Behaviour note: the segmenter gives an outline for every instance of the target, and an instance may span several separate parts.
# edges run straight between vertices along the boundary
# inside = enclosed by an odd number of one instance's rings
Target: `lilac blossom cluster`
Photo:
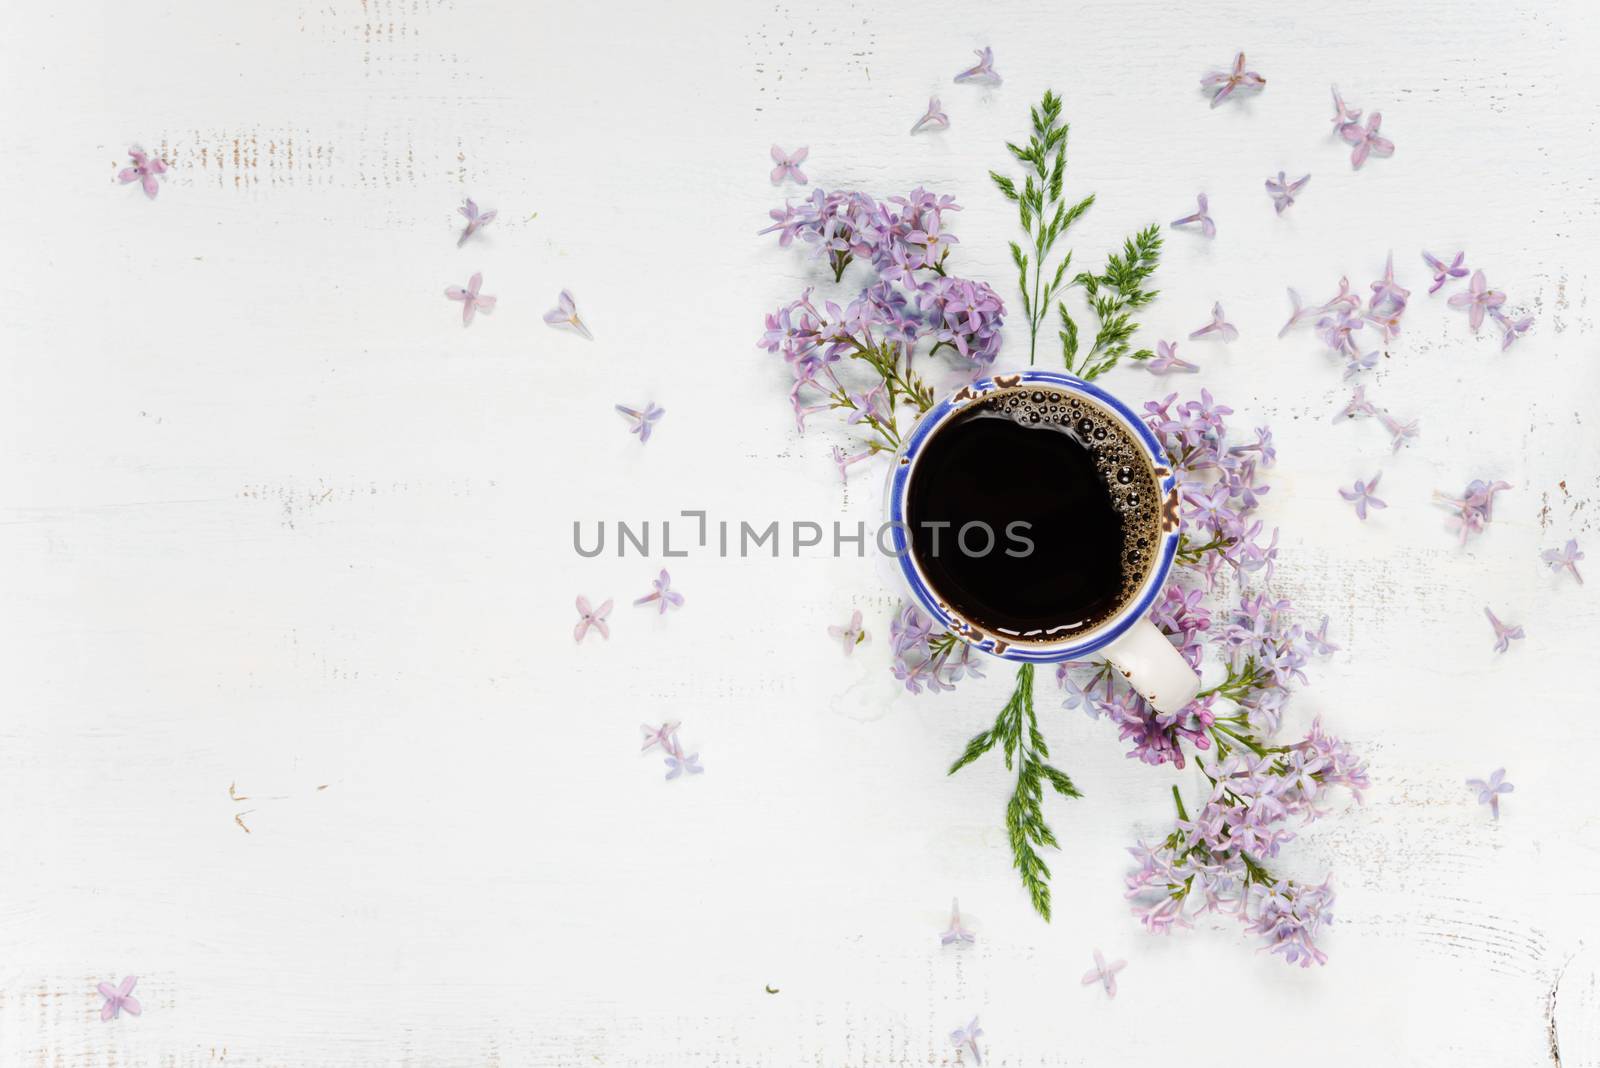
[[[782,357],[794,376],[789,396],[799,429],[812,414],[833,409],[848,412],[847,421],[871,434],[864,451],[851,455],[837,448],[834,459],[842,474],[854,463],[900,444],[896,410],[908,405],[920,413],[932,404],[935,395],[914,363],[918,343],[929,342],[928,356],[947,348],[957,354],[973,378],[990,367],[999,352],[1005,309],[1002,300],[987,284],[949,276],[944,265],[958,239],[945,228],[945,214],[961,210],[952,198],[920,190],[881,202],[863,193],[816,190],[808,200],[770,212],[774,224],[761,233],[777,233],[780,246],[810,245],[815,255],[826,258],[837,280],[856,259],[868,263],[877,278],[846,305],[812,299],[811,289],[766,317],[766,330],[758,346]],[[844,356],[865,364],[876,380],[863,385],[848,383],[840,365]]]
[[[913,605],[902,605],[890,624],[891,669],[896,679],[901,680],[910,693],[951,691],[964,677],[983,678],[980,655],[974,655],[973,647],[947,631],[934,636],[931,619]]]

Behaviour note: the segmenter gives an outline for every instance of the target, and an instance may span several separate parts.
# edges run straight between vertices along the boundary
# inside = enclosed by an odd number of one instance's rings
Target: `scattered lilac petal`
[[[1191,333],[1188,339],[1193,340],[1215,334],[1224,342],[1236,341],[1239,335],[1237,329],[1225,319],[1225,315],[1221,305],[1218,301],[1213,308],[1213,317],[1211,323]]]
[[[1231,72],[1214,71],[1201,78],[1201,88],[1214,91],[1210,106],[1214,109],[1238,89],[1259,91],[1267,81],[1256,72],[1245,70],[1246,58],[1242,51],[1237,54]]]
[[[1563,549],[1545,549],[1541,554],[1541,559],[1551,567],[1552,571],[1559,574],[1563,570],[1569,571],[1580,584],[1584,582],[1576,564],[1585,558],[1585,554],[1581,551],[1575,539],[1569,539]]]
[[[139,181],[148,199],[155,199],[159,191],[158,176],[165,174],[168,168],[164,161],[158,156],[149,155],[137,144],[127,150],[133,164],[121,170],[118,175],[119,182],[123,184]]]
[[[1199,371],[1198,365],[1177,357],[1177,342],[1170,343],[1163,340],[1156,343],[1156,355],[1140,364],[1152,374],[1163,375],[1175,372],[1190,373]]]
[[[1498,492],[1512,488],[1511,484],[1501,481],[1489,483],[1476,479],[1469,483],[1461,497],[1455,497],[1436,491],[1433,498],[1438,502],[1450,506],[1457,513],[1450,518],[1451,525],[1458,531],[1460,543],[1464,545],[1470,535],[1481,533],[1492,519],[1493,499]]]
[[[976,1040],[985,1033],[978,1025],[978,1017],[974,1016],[970,1023],[965,1027],[952,1032],[950,1037],[952,1045],[960,1051],[970,1051],[976,1065],[982,1065],[982,1058]]]
[[[653,592],[636,599],[633,603],[638,606],[654,602],[658,604],[658,614],[665,614],[669,606],[677,608],[683,606],[684,598],[682,594],[671,589],[671,581],[669,573],[666,569],[661,569],[658,578],[652,581]]]
[[[1500,804],[1500,795],[1514,792],[1515,785],[1505,780],[1505,768],[1497,768],[1487,780],[1477,779],[1468,779],[1465,784],[1478,793],[1478,803],[1489,806],[1493,819],[1498,820]]]
[[[1126,961],[1120,959],[1108,965],[1101,951],[1097,947],[1094,951],[1095,967],[1084,974],[1081,985],[1087,986],[1098,983],[1103,987],[1108,998],[1114,998],[1117,992],[1116,973],[1125,967]]]
[[[1361,115],[1361,109],[1348,109],[1337,87],[1333,86],[1331,90],[1335,111],[1335,115],[1332,121],[1336,130],[1342,130],[1344,126],[1357,124]]]
[[[1380,354],[1380,350],[1374,350],[1362,356],[1352,353],[1347,353],[1347,363],[1343,378],[1348,379],[1362,371],[1369,370],[1375,366]]]
[[[799,169],[808,157],[809,151],[808,146],[803,146],[791,153],[786,153],[775,143],[770,150],[771,158],[776,164],[771,173],[771,181],[773,185],[780,185],[785,178],[792,179],[796,184],[803,185],[808,184],[807,176]]]
[[[1365,386],[1357,385],[1354,389],[1350,400],[1343,409],[1335,415],[1334,420],[1353,417],[1359,414],[1370,415],[1377,413],[1374,405],[1365,398]]]
[[[1293,181],[1288,181],[1284,171],[1280,171],[1275,179],[1266,179],[1265,186],[1274,203],[1276,213],[1281,215],[1283,211],[1294,204],[1298,193],[1309,182],[1311,175],[1307,174]]]
[[[668,782],[684,775],[696,775],[704,773],[704,768],[698,763],[698,753],[685,755],[674,736],[669,754],[664,759],[664,763],[669,769],[664,777]]]
[[[853,455],[847,455],[842,448],[836,445],[832,447],[832,459],[841,477],[841,481],[848,482],[848,468],[854,464],[867,459],[876,453],[876,449],[870,448]]]
[[[1489,314],[1502,329],[1502,351],[1509,349],[1514,342],[1523,335],[1533,326],[1534,318],[1530,315],[1514,321],[1505,316],[1497,306],[1490,309]]]
[[[868,635],[862,628],[862,612],[855,610],[847,626],[829,625],[828,630],[829,637],[842,644],[845,655],[849,655],[854,651],[855,646],[867,640]]]
[[[1340,488],[1339,493],[1346,501],[1354,502],[1355,512],[1360,520],[1366,521],[1368,509],[1383,509],[1387,507],[1385,502],[1373,495],[1381,475],[1381,471],[1368,481],[1357,480],[1351,489]]]
[[[1169,225],[1174,228],[1191,224],[1198,223],[1204,236],[1208,238],[1214,238],[1216,231],[1216,227],[1208,212],[1208,197],[1204,192],[1197,194],[1197,211],[1193,214],[1175,220]]]
[[[481,272],[472,275],[466,288],[450,286],[444,291],[448,299],[462,302],[463,307],[462,312],[463,326],[470,326],[477,312],[481,311],[485,314],[492,313],[496,304],[497,297],[479,294],[483,277]]]
[[[1490,608],[1485,607],[1484,611],[1494,630],[1496,639],[1495,652],[1504,653],[1509,649],[1511,640],[1521,640],[1526,637],[1522,625],[1506,624],[1497,618]]]
[[[554,327],[568,327],[586,339],[593,340],[593,336],[577,312],[574,298],[568,290],[563,289],[559,295],[557,307],[546,312],[543,317],[545,322]]]
[[[974,83],[995,86],[1002,83],[1001,76],[993,69],[993,55],[992,48],[987,46],[973,51],[980,61],[973,66],[957,74],[953,80],[957,83]]]
[[[642,411],[620,404],[614,405],[616,411],[631,422],[629,433],[638,435],[641,445],[649,440],[655,423],[665,414],[665,409],[659,407],[652,402],[647,402]]]
[[[1397,452],[1409,441],[1419,436],[1419,423],[1416,419],[1406,423],[1402,423],[1385,410],[1379,410],[1376,416],[1391,436],[1392,451]]]
[[[1320,305],[1311,306],[1302,304],[1299,294],[1292,288],[1287,289],[1292,305],[1292,315],[1278,333],[1280,338],[1304,320],[1333,313],[1344,315],[1359,309],[1361,304],[1361,298],[1353,293],[1350,288],[1348,277],[1341,277],[1339,291],[1334,297]]]
[[[481,229],[492,223],[497,216],[497,210],[490,210],[486,212],[481,212],[473,199],[466,198],[462,207],[456,210],[466,219],[466,225],[458,239],[457,246],[461,247],[466,241]]]
[[[942,111],[939,98],[931,96],[926,113],[911,128],[910,133],[914,135],[925,130],[931,130],[948,128],[949,124],[948,116]]]
[[[1369,300],[1370,305],[1375,308],[1397,305],[1403,309],[1409,297],[1410,291],[1398,285],[1394,278],[1393,267],[1393,256],[1392,251],[1387,255],[1384,277],[1370,285],[1373,295]]]
[[[579,595],[576,599],[576,607],[581,619],[575,626],[574,633],[575,642],[581,643],[591,628],[597,631],[605,639],[609,640],[609,629],[607,618],[613,609],[613,601],[609,598],[597,608],[593,608],[586,597]]]
[[[142,1014],[142,1006],[139,1000],[131,995],[138,978],[130,975],[125,977],[116,988],[105,982],[97,984],[97,990],[106,999],[101,1011],[101,1021],[108,1021],[119,1017],[124,1010],[134,1017]]]
[[[1450,279],[1465,277],[1469,273],[1464,264],[1464,251],[1457,253],[1449,265],[1424,250],[1422,256],[1434,274],[1433,283],[1429,290],[1430,295],[1436,292]]]
[[[948,945],[956,943],[971,944],[975,942],[975,935],[963,926],[960,912],[958,899],[953,899],[950,922],[948,927],[940,936],[941,945]]]
[[[1474,271],[1466,290],[1455,294],[1448,299],[1449,306],[1468,309],[1470,327],[1475,334],[1479,331],[1486,314],[1498,308],[1506,299],[1504,293],[1488,289],[1485,273],[1481,269]]]
[[[1368,117],[1365,126],[1352,122],[1339,127],[1340,136],[1353,147],[1351,159],[1353,169],[1360,169],[1369,156],[1384,158],[1392,156],[1395,147],[1393,143],[1378,134],[1381,124],[1381,112],[1374,111]]]
[[[678,749],[676,733],[681,725],[680,721],[666,721],[656,728],[647,724],[641,724],[641,731],[644,739],[640,752],[646,752],[658,746],[670,754]]]
[[[1312,649],[1312,650],[1320,655],[1327,655],[1339,650],[1341,647],[1327,639],[1327,632],[1329,617],[1324,615],[1318,630],[1314,632],[1310,631],[1303,632],[1303,638]]]

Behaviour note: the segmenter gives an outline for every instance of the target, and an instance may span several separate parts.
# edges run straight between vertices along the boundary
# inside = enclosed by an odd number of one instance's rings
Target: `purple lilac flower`
[[[1477,778],[1465,780],[1468,787],[1478,793],[1478,803],[1487,805],[1490,809],[1493,819],[1498,820],[1500,805],[1500,795],[1514,792],[1515,785],[1505,780],[1505,768],[1497,768],[1486,781]]]
[[[1374,350],[1362,356],[1351,352],[1346,354],[1347,362],[1343,378],[1347,380],[1360,372],[1372,369],[1375,365],[1380,355],[1379,350]]]
[[[1508,651],[1512,640],[1525,640],[1524,628],[1520,625],[1503,623],[1486,605],[1484,611],[1494,630],[1496,641],[1494,648],[1497,653],[1504,653]]]
[[[1502,313],[1499,308],[1490,308],[1489,314],[1502,329],[1502,351],[1509,349],[1514,342],[1532,327],[1534,319],[1531,315],[1515,320],[1511,320]]]
[[[985,366],[993,362],[1000,348],[1004,306],[997,294],[985,283],[941,276],[923,284],[919,289],[918,306],[926,321],[926,332],[935,342],[934,349],[944,344],[955,348],[962,357],[979,366]]]
[[[770,150],[770,157],[776,165],[771,172],[771,184],[780,185],[786,178],[791,179],[798,185],[807,185],[808,179],[800,168],[808,157],[809,151],[808,146],[803,146],[791,153],[787,153],[774,143]]]
[[[1460,498],[1438,492],[1434,493],[1434,499],[1453,508],[1457,513],[1450,518],[1451,527],[1458,531],[1460,544],[1464,544],[1470,535],[1481,533],[1492,519],[1493,498],[1499,492],[1513,488],[1510,484],[1503,481],[1488,483],[1481,480],[1472,480]]]
[[[494,221],[497,216],[497,210],[491,210],[481,213],[473,198],[466,198],[462,207],[458,208],[458,212],[466,219],[466,224],[458,239],[457,246],[461,247],[467,240],[480,230]]]
[[[937,97],[931,97],[926,112],[911,128],[910,133],[914,135],[924,130],[944,129],[949,126],[948,116],[942,111],[940,101]]]
[[[1348,277],[1341,277],[1339,293],[1335,297],[1320,305],[1304,305],[1295,289],[1289,288],[1288,292],[1292,306],[1292,315],[1280,330],[1278,336],[1283,337],[1293,328],[1303,321],[1324,316],[1342,309],[1349,310],[1359,310],[1362,299],[1351,292]]]
[[[1208,238],[1214,238],[1216,233],[1216,227],[1209,213],[1208,199],[1206,194],[1202,192],[1197,195],[1197,211],[1190,215],[1174,220],[1170,225],[1174,228],[1191,224],[1198,223],[1204,236]]]
[[[1379,135],[1382,113],[1374,111],[1368,116],[1365,126],[1352,122],[1339,127],[1339,134],[1345,141],[1353,146],[1351,161],[1353,169],[1360,169],[1370,156],[1387,158],[1393,155],[1395,146],[1391,141]]]
[[[1368,415],[1376,414],[1376,407],[1365,398],[1365,386],[1357,385],[1354,389],[1350,400],[1343,409],[1335,415],[1334,420],[1353,417],[1359,414]]]
[[[845,655],[851,655],[856,645],[866,641],[868,636],[862,628],[862,614],[859,610],[855,610],[847,626],[829,625],[828,634],[833,640],[842,644]]]
[[[1096,948],[1093,952],[1096,966],[1084,974],[1081,985],[1087,986],[1097,984],[1102,986],[1108,998],[1115,998],[1117,990],[1116,974],[1126,966],[1126,961],[1120,959],[1108,964],[1100,950]]]
[[[1175,372],[1194,372],[1199,370],[1198,366],[1177,356],[1177,344],[1159,340],[1156,345],[1156,355],[1152,358],[1142,362],[1141,365],[1152,374],[1163,375]]]
[[[1311,175],[1307,174],[1291,182],[1287,179],[1285,171],[1280,171],[1275,179],[1266,179],[1265,186],[1274,203],[1275,212],[1280,215],[1289,207],[1295,203],[1298,194],[1310,180]]]
[[[158,156],[148,155],[139,145],[133,145],[127,152],[132,161],[132,165],[121,170],[118,175],[118,181],[123,184],[139,181],[148,199],[154,199],[158,196],[160,185],[157,177],[165,174],[168,168],[164,161]]]
[[[105,1000],[100,1016],[103,1022],[115,1019],[124,1011],[133,1016],[140,1016],[142,1012],[141,1002],[131,994],[139,978],[131,975],[125,977],[119,985],[114,987],[104,982],[97,984],[97,990]]]
[[[1383,278],[1371,284],[1373,295],[1369,299],[1369,305],[1371,309],[1395,308],[1404,309],[1411,292],[1396,283],[1393,272],[1393,258],[1392,251],[1387,255],[1385,271]]]
[[[543,314],[543,318],[546,323],[554,327],[567,327],[588,340],[593,340],[593,336],[588,328],[578,315],[574,298],[568,290],[563,289],[559,295],[557,307]]]
[[[658,606],[658,614],[664,615],[669,607],[681,608],[684,603],[684,598],[682,594],[672,589],[670,575],[666,569],[662,569],[656,579],[652,580],[653,592],[636,599],[633,603],[636,607],[655,602]]]
[[[1346,501],[1354,502],[1355,512],[1360,520],[1366,521],[1368,509],[1382,509],[1387,507],[1385,502],[1373,495],[1381,475],[1381,471],[1368,481],[1357,480],[1351,489],[1340,488],[1339,493]]]
[[[1392,451],[1397,452],[1410,440],[1419,436],[1419,422],[1415,420],[1403,423],[1391,415],[1385,410],[1379,410],[1376,416],[1391,436]]]
[[[1457,293],[1449,298],[1448,303],[1453,307],[1467,309],[1471,328],[1475,334],[1479,331],[1486,314],[1498,308],[1506,299],[1504,293],[1488,289],[1485,275],[1482,270],[1474,270],[1466,291]]]
[[[698,753],[685,755],[674,736],[670,751],[664,759],[664,763],[668,768],[665,778],[668,782],[684,775],[695,775],[702,774],[705,769],[698,763]]]
[[[1303,638],[1311,649],[1321,655],[1327,655],[1341,648],[1329,640],[1326,633],[1330,618],[1325,614],[1318,630],[1314,632],[1309,631],[1303,632]]]
[[[1227,321],[1221,304],[1217,301],[1213,308],[1213,315],[1211,323],[1191,333],[1188,339],[1193,340],[1215,334],[1224,342],[1231,342],[1238,339],[1238,331],[1232,324]]]
[[[669,720],[656,727],[646,724],[641,724],[643,741],[640,752],[646,752],[658,746],[668,753],[676,751],[678,747],[676,733],[682,723]]]
[[[952,1045],[959,1051],[972,1053],[975,1065],[982,1065],[982,1059],[977,1043],[978,1038],[985,1034],[979,1026],[979,1018],[975,1015],[968,1025],[952,1032],[950,1037]]]
[[[1424,250],[1421,255],[1434,274],[1433,283],[1429,290],[1430,295],[1438,291],[1449,279],[1465,277],[1469,271],[1464,265],[1464,251],[1457,253],[1451,263],[1447,264]]]
[[[1231,72],[1214,71],[1201,78],[1201,88],[1213,91],[1210,107],[1215,108],[1237,90],[1258,91],[1265,86],[1266,80],[1255,72],[1245,70],[1246,58],[1242,51],[1237,54]]]
[[[977,64],[957,74],[953,80],[957,83],[974,83],[995,86],[1001,84],[1001,76],[994,70],[992,48],[986,46],[973,52],[979,59]]]
[[[453,286],[447,288],[444,293],[448,299],[459,301],[463,304],[462,315],[463,326],[470,326],[477,312],[481,311],[485,314],[490,314],[495,308],[497,297],[479,294],[483,278],[482,272],[473,274],[465,288]]]
[[[659,407],[652,402],[647,402],[642,410],[636,409],[620,404],[613,405],[617,412],[630,421],[629,433],[638,435],[641,445],[650,439],[654,425],[665,413],[665,409]]]
[[[847,454],[841,447],[834,445],[831,451],[832,460],[841,477],[842,482],[848,482],[848,470],[850,466],[874,456],[877,450],[872,447],[855,454]]]
[[[1290,880],[1278,885],[1257,890],[1256,913],[1249,930],[1264,936],[1271,951],[1284,957],[1286,962],[1304,967],[1326,963],[1326,954],[1316,947],[1315,940],[1322,927],[1332,922],[1333,890],[1328,882],[1313,886]]]
[[[1347,306],[1341,306],[1332,314],[1319,319],[1316,325],[1317,335],[1331,351],[1344,354],[1355,354],[1359,352],[1359,346],[1353,336],[1355,332],[1361,330],[1366,324],[1363,316],[1353,311]]]
[[[587,598],[580,594],[576,599],[576,607],[581,619],[575,626],[574,635],[575,642],[581,643],[591,628],[597,631],[602,638],[609,639],[609,628],[607,619],[613,607],[613,601],[609,598],[597,608],[592,607]]]
[[[1332,121],[1336,132],[1348,125],[1352,125],[1358,122],[1361,114],[1361,109],[1348,109],[1338,89],[1335,85],[1331,90],[1334,105],[1336,110]]]
[[[940,936],[941,945],[948,945],[961,943],[970,944],[975,943],[975,935],[963,926],[958,899],[952,899],[952,904],[950,922],[948,927]]]
[[[1557,574],[1564,570],[1570,571],[1580,585],[1584,581],[1576,565],[1585,558],[1585,554],[1581,551],[1575,539],[1569,539],[1563,549],[1550,549],[1542,551],[1541,558]]]

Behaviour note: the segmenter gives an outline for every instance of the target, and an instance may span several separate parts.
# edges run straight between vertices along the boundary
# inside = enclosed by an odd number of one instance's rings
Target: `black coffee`
[[[1141,586],[1153,565],[1160,527],[1157,482],[1147,458],[1119,421],[1094,402],[1065,391],[1020,387],[986,397],[944,423],[924,445],[910,480],[906,510],[912,552],[937,597],[959,616],[979,629],[1012,641],[1056,641],[1097,625],[1116,613]]]

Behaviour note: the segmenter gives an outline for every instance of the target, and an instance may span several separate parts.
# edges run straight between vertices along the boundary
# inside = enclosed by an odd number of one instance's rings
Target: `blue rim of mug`
[[[1012,661],[1046,663],[1079,658],[1103,649],[1145,616],[1164,585],[1176,555],[1179,537],[1175,514],[1177,478],[1155,434],[1123,402],[1093,384],[1065,372],[1030,370],[977,380],[936,403],[919,419],[897,455],[889,489],[891,536],[897,563],[918,602],[937,624],[983,652]],[[1156,475],[1160,496],[1166,504],[1164,526],[1158,560],[1134,599],[1110,619],[1083,636],[1055,643],[1013,642],[983,632],[945,609],[920,571],[906,538],[905,499],[913,466],[924,444],[951,416],[991,393],[1033,383],[1077,393],[1092,399],[1122,421],[1134,438],[1143,444]]]

